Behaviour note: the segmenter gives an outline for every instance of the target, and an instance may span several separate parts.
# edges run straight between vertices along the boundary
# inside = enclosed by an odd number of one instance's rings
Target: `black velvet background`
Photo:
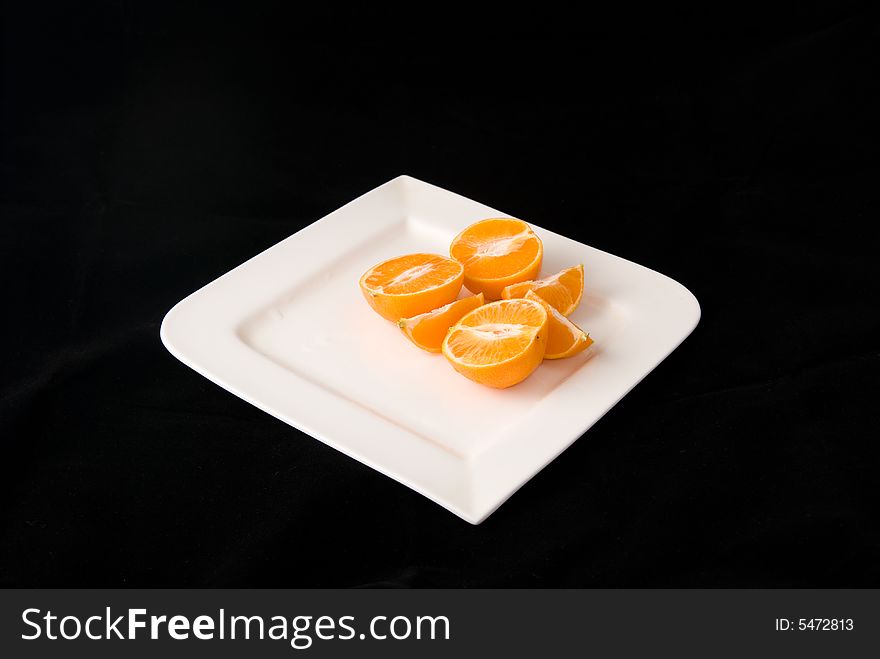
[[[846,2],[825,11],[811,6],[777,21],[739,9],[718,17],[670,16],[674,33],[628,16],[518,17],[543,35],[513,35],[510,18],[475,24],[469,14],[403,15],[409,40],[372,9],[336,16],[188,7],[162,12],[149,3],[6,9],[3,24],[1,269],[4,286],[0,407],[0,584],[32,586],[880,586],[877,480],[878,307],[875,227],[880,207],[876,99],[880,30],[876,15]],[[356,196],[401,173],[411,174],[665,273],[691,288],[702,304],[703,320],[691,337],[587,434],[478,527],[470,526],[429,501],[244,403],[185,367],[164,350],[157,335],[164,312],[185,295]],[[564,24],[589,29],[578,37],[560,32]]]

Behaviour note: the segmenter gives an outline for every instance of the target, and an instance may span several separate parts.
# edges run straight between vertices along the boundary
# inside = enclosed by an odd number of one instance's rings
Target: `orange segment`
[[[510,387],[526,379],[540,364],[544,356],[547,337],[548,316],[542,305],[531,300],[518,299],[497,301],[478,308],[465,315],[447,334],[442,345],[443,354],[457,372],[478,383],[497,388]]]
[[[464,315],[484,304],[483,293],[473,296],[458,300],[437,309],[409,318],[402,318],[398,321],[398,325],[406,336],[418,347],[430,352],[439,353],[444,339],[451,326],[458,322]]]
[[[450,255],[464,265],[464,285],[474,293],[482,292],[488,300],[498,300],[505,286],[538,277],[543,255],[543,243],[526,223],[520,220],[509,218],[490,218],[475,223],[466,228],[454,239],[450,247]]]
[[[458,295],[463,283],[463,266],[456,261],[439,255],[419,253],[400,256],[375,265],[364,273],[359,282],[362,293],[372,308],[385,318],[394,321],[427,312],[454,301]]]
[[[502,291],[503,299],[523,298],[528,290],[532,290],[539,296],[549,303],[565,316],[571,315],[580,302],[583,294],[584,278],[584,265],[579,265],[565,269],[549,277],[533,281],[526,281],[508,286]]]
[[[563,315],[547,302],[530,290],[526,292],[524,299],[536,301],[543,306],[548,315],[549,320],[548,331],[548,336],[544,359],[560,359],[573,356],[587,349],[593,342],[589,335]]]

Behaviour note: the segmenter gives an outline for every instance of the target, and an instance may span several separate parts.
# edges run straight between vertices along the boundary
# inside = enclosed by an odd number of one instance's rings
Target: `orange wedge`
[[[536,278],[539,273],[543,255],[543,243],[526,223],[520,220],[509,218],[490,218],[475,223],[463,230],[451,243],[450,255],[464,265],[464,286],[473,293],[483,293],[488,300],[500,300],[502,291],[508,285]]]
[[[450,327],[457,323],[465,314],[485,304],[483,293],[473,296],[461,299],[434,310],[409,318],[402,318],[398,321],[398,325],[406,336],[417,346],[427,351],[437,353],[441,351],[442,343]]]
[[[544,356],[548,329],[548,316],[542,305],[531,300],[517,299],[499,301],[487,304],[468,313],[450,329],[442,344],[442,352],[457,372],[478,383],[497,388],[510,387],[526,379],[540,364]]]
[[[530,289],[558,310],[562,315],[567,316],[573,312],[580,302],[583,294],[584,276],[584,265],[580,264],[563,270],[552,276],[532,281],[526,281],[508,286],[502,291],[502,299],[523,298]]]
[[[359,284],[364,297],[374,310],[388,320],[396,321],[430,311],[454,301],[458,295],[463,283],[463,267],[459,262],[439,255],[419,253],[396,257],[373,266],[361,278]]]
[[[563,315],[551,305],[530,290],[526,292],[525,299],[535,301],[543,306],[548,315],[549,321],[547,342],[544,359],[560,359],[574,356],[587,349],[593,342],[589,335]]]

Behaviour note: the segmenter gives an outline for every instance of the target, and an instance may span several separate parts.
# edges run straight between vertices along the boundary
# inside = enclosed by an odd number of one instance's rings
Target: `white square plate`
[[[374,189],[258,255],[182,300],[164,317],[160,336],[170,352],[191,368],[255,406],[428,497],[471,523],[479,523],[590,427],[692,332],[700,317],[699,303],[687,289],[664,275],[530,224],[544,242],[544,275],[578,263],[585,264],[585,297],[571,319],[590,333],[596,344],[575,358],[545,362],[528,380],[508,390],[495,390],[477,385],[454,372],[441,355],[423,352],[410,343],[395,325],[376,315],[363,300],[357,283],[362,273],[376,262],[411,251],[447,254],[450,241],[461,229],[479,219],[506,214],[405,175]]]

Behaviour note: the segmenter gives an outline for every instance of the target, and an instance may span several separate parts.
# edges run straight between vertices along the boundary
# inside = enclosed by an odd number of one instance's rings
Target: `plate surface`
[[[364,271],[377,262],[407,252],[447,253],[452,238],[464,227],[479,219],[506,214],[408,176],[400,176],[360,197],[258,255],[182,300],[164,317],[161,339],[171,353],[202,375],[268,413],[423,494],[471,523],[479,523],[592,425],[690,334],[701,317],[699,303],[685,287],[661,274],[530,224],[544,242],[543,276],[578,263],[585,264],[585,297],[571,319],[590,333],[596,343],[584,353],[571,359],[545,362],[528,380],[508,390],[487,389],[456,374],[441,355],[426,353],[413,346],[395,325],[376,315],[362,298],[357,282]]]

